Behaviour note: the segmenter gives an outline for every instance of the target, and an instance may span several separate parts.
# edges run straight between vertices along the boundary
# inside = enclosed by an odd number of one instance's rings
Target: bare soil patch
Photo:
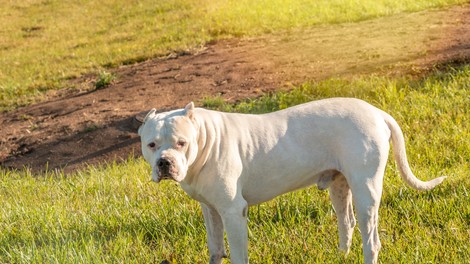
[[[152,108],[165,110],[183,107],[188,101],[195,101],[197,105],[205,96],[220,96],[228,101],[237,101],[282,89],[289,89],[291,85],[309,80],[319,80],[331,77],[346,77],[359,74],[383,74],[387,75],[412,74],[422,75],[436,65],[451,63],[467,63],[470,58],[470,4],[442,10],[403,14],[356,23],[322,26],[267,35],[254,38],[225,40],[210,44],[198,51],[186,54],[171,54],[167,57],[110,70],[118,76],[116,81],[104,89],[91,90],[95,76],[87,76],[71,81],[71,86],[86,88],[85,92],[75,89],[51,93],[48,101],[0,114],[1,137],[0,142],[0,163],[2,167],[11,168],[29,167],[36,171],[61,168],[68,172],[81,168],[86,164],[96,164],[140,155],[139,137],[136,132],[137,125],[133,117]]]

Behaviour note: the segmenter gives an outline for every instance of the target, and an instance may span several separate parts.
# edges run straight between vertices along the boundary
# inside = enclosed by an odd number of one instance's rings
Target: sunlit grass
[[[184,243],[198,245],[198,250],[204,250],[204,228],[198,217],[199,212],[194,203],[172,184],[166,183],[159,187],[150,182],[143,160],[129,160],[122,165],[110,164],[104,167],[90,168],[66,177],[59,173],[47,173],[38,177],[31,175],[27,170],[19,172],[2,171],[0,180],[2,188],[0,194],[2,201],[0,228],[0,263],[6,263],[144,263],[155,263],[158,258],[170,256],[175,246]],[[157,189],[168,187],[174,192],[161,192]]]
[[[32,175],[28,170],[16,171],[0,170],[0,263],[159,263],[164,259],[177,263],[208,263],[208,253],[202,216],[199,205],[185,194],[177,184],[166,181],[158,185],[151,183],[149,166],[141,159],[130,159],[126,162],[85,169],[67,176],[59,172]],[[405,133],[410,163],[415,174],[423,180],[446,174],[449,178],[434,190],[427,192],[419,192],[407,187],[400,177],[391,157],[386,171],[380,217],[379,231],[383,247],[378,260],[383,263],[467,263],[470,258],[470,195],[470,167],[470,89],[469,84],[470,66],[436,72],[420,81],[406,78],[360,77],[354,80],[335,79],[304,84],[289,92],[282,92],[234,105],[227,105],[221,99],[204,100],[224,110],[251,113],[268,112],[315,99],[338,96],[351,96],[364,99],[392,114],[399,122]],[[338,241],[335,215],[326,192],[314,187],[284,195],[272,201],[249,208],[250,259],[252,263],[362,263],[361,241],[356,228],[351,254],[345,259],[337,249]]]
[[[236,36],[252,36],[276,31],[328,23],[351,22],[408,11],[416,11],[468,2],[468,0],[403,0],[399,1],[385,0],[376,1],[366,0],[357,1],[337,0],[306,1],[302,0],[244,1],[223,0],[219,1],[170,0],[166,1],[145,0],[139,1],[108,0],[104,1],[60,1],[30,0],[26,1],[3,1],[0,5],[0,92],[0,111],[29,103],[43,96],[46,90],[63,88],[66,84],[65,80],[90,72],[97,73],[104,68],[137,62],[175,52],[198,49],[207,41]]]

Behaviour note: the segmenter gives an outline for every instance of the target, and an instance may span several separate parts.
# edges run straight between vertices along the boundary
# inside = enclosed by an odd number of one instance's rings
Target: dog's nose
[[[168,171],[170,166],[171,166],[171,162],[167,159],[165,158],[161,158],[157,161],[157,165],[159,169],[159,170],[164,171]]]

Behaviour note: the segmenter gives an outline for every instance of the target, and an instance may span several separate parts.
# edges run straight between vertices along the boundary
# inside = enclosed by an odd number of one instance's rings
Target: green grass
[[[66,80],[88,73],[97,73],[103,69],[141,61],[170,53],[196,49],[208,41],[235,36],[251,36],[276,31],[328,23],[351,22],[403,12],[408,12],[436,8],[469,2],[466,0],[381,0],[377,1],[367,0],[354,1],[344,0],[335,0],[307,1],[303,0],[237,1],[228,0],[216,1],[175,0],[159,1],[151,0],[131,1],[117,0],[95,1],[31,0],[27,1],[3,1],[0,5],[0,93],[0,111],[10,109],[42,99],[46,90],[59,89],[69,85]]]
[[[141,159],[130,159],[126,162],[85,169],[66,177],[60,172],[33,175],[27,170],[18,171],[0,170],[0,263],[158,263],[165,259],[178,263],[208,263],[208,257],[203,220],[198,204],[186,196],[178,185],[172,182],[164,182],[158,185],[151,183],[149,166]],[[352,96],[364,99],[392,114],[402,126],[406,137],[410,163],[415,174],[423,180],[446,174],[448,179],[434,190],[427,192],[419,192],[411,189],[399,178],[397,169],[391,158],[386,171],[380,217],[379,231],[383,247],[378,259],[383,263],[467,263],[470,258],[470,177],[469,173],[470,155],[470,65],[436,72],[421,80],[404,78],[362,77],[352,80],[334,79],[301,85],[290,92],[282,92],[234,105],[228,105],[219,99],[205,99],[214,107],[230,111],[253,113],[267,112],[319,98],[338,96]],[[360,263],[362,259],[360,235],[356,227],[351,254],[345,259],[337,249],[338,244],[336,218],[326,191],[320,191],[314,187],[285,195],[258,206],[251,207],[249,213],[250,257],[251,263]]]
[[[104,88],[109,85],[116,79],[116,75],[113,74],[105,71],[101,71],[99,74],[98,79],[95,84],[95,88],[97,89],[101,89]]]

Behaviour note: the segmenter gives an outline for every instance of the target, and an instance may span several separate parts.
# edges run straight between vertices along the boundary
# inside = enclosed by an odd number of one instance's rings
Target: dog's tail
[[[410,168],[409,164],[407,160],[405,144],[403,133],[400,127],[394,118],[388,114],[382,111],[384,120],[388,126],[391,131],[391,139],[393,147],[394,156],[398,166],[402,179],[409,185],[413,188],[417,190],[430,190],[442,183],[446,176],[439,177],[429,181],[424,182],[418,179],[412,172]]]

